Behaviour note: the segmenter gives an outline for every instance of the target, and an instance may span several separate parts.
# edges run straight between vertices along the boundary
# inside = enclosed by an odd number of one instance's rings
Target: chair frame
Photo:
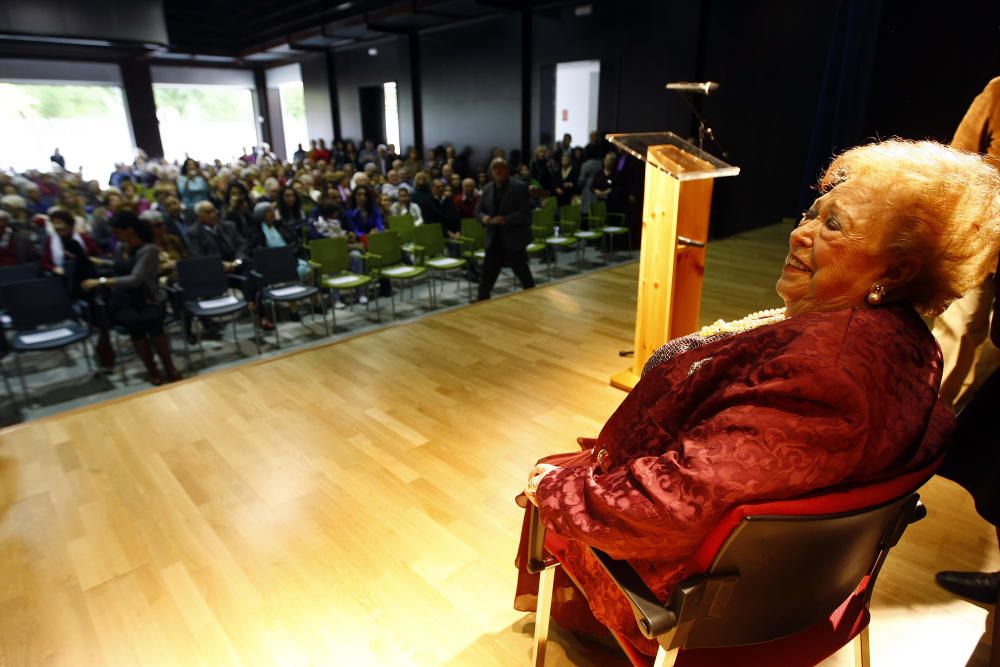
[[[194,305],[203,299],[228,294],[233,288],[231,284],[233,276],[226,276],[226,285],[219,291],[212,294],[203,291],[203,286],[199,285],[194,294],[190,293],[190,286],[185,288],[181,276],[181,266],[188,263],[206,262],[216,260],[221,268],[222,261],[220,257],[212,255],[185,259],[178,262],[178,277],[176,285],[168,287],[168,291],[179,291],[184,309],[184,317],[193,318],[192,328],[196,336],[196,344],[199,350],[203,365],[207,364],[201,332],[201,325],[197,318],[218,319],[231,318],[234,345],[238,353],[242,354],[239,345],[238,331],[236,325],[240,315],[245,309],[250,315],[257,355],[261,355],[260,329],[257,316],[249,309],[249,302],[241,297],[236,297],[240,307],[216,314],[196,314]],[[191,360],[189,342],[184,334],[184,349],[188,369],[194,370]]]
[[[73,307],[61,278],[55,277],[38,277],[27,280],[16,280],[0,285],[0,293],[30,284],[58,286],[58,294],[65,297],[65,303],[53,306],[53,319],[41,320],[25,326],[23,321],[19,322],[18,313],[11,310],[8,314],[11,319],[10,329],[14,336],[14,343],[6,345],[13,354],[15,368],[25,400],[30,403],[31,397],[20,360],[20,354],[31,352],[45,352],[59,349],[65,355],[67,346],[79,343],[82,347],[89,375],[95,372],[89,349],[88,342],[93,331],[89,322],[85,321]],[[67,342],[54,342],[32,349],[17,349],[17,337],[21,332],[27,333],[33,330],[43,331],[58,328],[62,323],[73,321],[77,326],[82,327],[82,331],[72,336],[76,336],[82,333],[83,337]],[[59,305],[63,306],[61,313],[56,313]],[[7,382],[6,373],[4,375],[5,385]],[[0,335],[6,335],[1,330]],[[11,390],[11,397],[15,396]]]
[[[794,635],[824,620],[867,579],[867,585],[862,592],[864,607],[868,609],[875,582],[890,549],[897,544],[907,526],[927,515],[915,491],[932,475],[940,460],[925,469],[904,476],[906,480],[921,480],[901,495],[869,505],[828,514],[793,513],[767,514],[775,506],[792,506],[801,499],[744,505],[731,510],[707,538],[689,568],[696,573],[675,586],[666,604],[661,603],[629,564],[592,547],[591,552],[630,603],[641,634],[660,643],[654,667],[673,667],[681,649],[701,648],[706,649],[770,642]],[[786,541],[801,534],[811,537],[812,553],[829,554],[829,559],[850,555],[847,577],[838,577],[839,586],[822,589],[823,596],[805,586],[784,590],[808,590],[805,596],[784,595],[776,613],[756,621],[746,598],[759,605],[760,579],[754,580],[755,573],[734,566],[743,551],[760,550],[760,544]],[[544,550],[545,530],[536,507],[530,506],[527,570],[540,576],[531,665],[544,666],[555,569],[560,563]],[[808,558],[799,558],[799,568],[776,568],[782,576],[799,575],[798,581],[816,581],[816,571],[835,562],[814,564]],[[854,638],[855,660],[858,667],[869,667],[870,645],[867,623]],[[842,492],[844,488],[806,497],[815,501]],[[857,552],[874,554],[868,563],[858,560]],[[847,490],[875,489],[889,482],[851,488]],[[697,564],[697,556],[711,558],[708,568]],[[765,508],[761,514],[753,514],[754,505]],[[844,539],[849,534],[856,544]],[[712,539],[721,541],[721,545],[713,545]]]
[[[281,280],[271,281],[269,277],[257,270],[256,266],[260,257],[266,254],[276,254],[281,251],[287,254],[291,260],[291,268],[294,273],[297,269],[295,256],[291,249],[286,247],[279,248],[260,248],[255,251],[254,256],[255,269],[251,271],[251,275],[257,280],[258,288],[257,292],[258,300],[262,306],[265,301],[269,302],[271,307],[271,316],[274,329],[275,344],[277,348],[281,347],[277,314],[277,303],[287,304],[298,303],[305,301],[311,303],[317,296],[321,309],[325,333],[328,337],[331,332],[327,317],[326,305],[319,287],[306,284],[297,279],[293,280]],[[306,295],[286,297],[268,296],[268,288],[280,285],[286,287],[292,286],[306,288]]]
[[[311,244],[309,248],[310,259],[308,264],[312,267],[317,287],[327,290],[327,297],[329,301],[333,335],[337,333],[336,307],[333,293],[348,290],[357,290],[362,291],[368,303],[374,299],[377,321],[381,323],[381,318],[378,289],[372,289],[373,286],[377,288],[377,284],[367,272],[363,274],[355,274],[348,269],[349,263],[349,251],[345,237],[315,239],[315,247]],[[343,263],[334,267],[335,273],[324,273],[324,264],[316,260],[315,248],[321,248],[331,242],[335,244],[344,244]],[[362,280],[362,284],[353,287],[341,288],[324,285],[323,281],[328,277],[335,278],[349,276]],[[366,255],[362,255],[362,259],[367,267],[368,260]],[[365,303],[366,313],[369,305]]]

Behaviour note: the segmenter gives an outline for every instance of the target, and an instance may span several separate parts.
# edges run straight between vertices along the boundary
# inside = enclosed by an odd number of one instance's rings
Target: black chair
[[[29,263],[4,267],[0,267],[0,286],[36,279],[40,277],[40,270],[37,264]],[[0,327],[7,328],[10,323],[2,297],[0,295]]]
[[[221,320],[230,319],[233,327],[234,343],[239,350],[239,343],[236,322],[242,312],[250,312],[248,302],[244,299],[231,295],[229,282],[220,257],[214,255],[177,261],[177,284],[187,316],[199,319]],[[260,355],[260,342],[256,319],[251,315],[257,352]],[[200,327],[196,327],[197,335],[197,343],[204,363],[205,357]],[[185,355],[191,369],[189,346],[185,335]]]
[[[922,469],[881,482],[834,489],[787,500],[750,503],[733,508],[714,527],[684,568],[692,575],[675,586],[665,604],[657,598],[627,561],[617,560],[593,547],[589,549],[632,607],[641,634],[661,644],[655,666],[764,665],[771,667],[804,667],[818,664],[854,639],[856,643],[855,660],[858,667],[869,667],[869,605],[875,582],[890,549],[896,545],[908,525],[927,515],[916,492],[934,473],[940,463],[940,457]],[[553,568],[560,564],[545,551],[545,529],[532,505],[529,527],[528,571],[540,574],[532,665],[543,666],[552,593]],[[615,636],[626,651],[635,650],[624,637]],[[647,658],[635,652],[628,654],[634,665]]]
[[[279,303],[288,305],[304,301],[313,302],[320,292],[317,287],[304,284],[300,280],[297,267],[298,263],[292,248],[287,247],[259,248],[254,252],[251,276],[255,279],[261,303],[270,302],[276,346],[280,348],[280,343],[276,307]],[[327,320],[325,303],[323,299],[319,299],[326,335],[331,334]]]
[[[50,277],[0,285],[0,297],[5,305],[10,319],[10,327],[13,331],[10,346],[15,353],[15,364],[25,398],[30,397],[19,358],[19,353],[63,349],[72,344],[86,341],[90,334],[90,325],[82,322],[67,293],[63,282],[60,278]],[[93,371],[89,351],[84,343],[84,354],[89,370]]]

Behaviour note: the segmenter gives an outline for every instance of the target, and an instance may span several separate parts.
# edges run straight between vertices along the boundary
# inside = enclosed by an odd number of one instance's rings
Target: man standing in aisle
[[[528,188],[525,184],[509,178],[509,169],[506,160],[498,157],[490,162],[492,181],[485,186],[475,217],[485,226],[486,234],[484,263],[478,290],[478,300],[489,299],[494,285],[505,262],[509,265],[525,290],[535,285],[528,263],[527,247],[532,239],[530,202]]]

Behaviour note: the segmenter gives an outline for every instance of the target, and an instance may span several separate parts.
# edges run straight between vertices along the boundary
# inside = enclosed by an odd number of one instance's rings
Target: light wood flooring
[[[631,264],[276,359],[240,367],[0,431],[0,665],[207,665],[399,665],[512,666],[527,665],[533,616],[511,609],[520,514],[512,502],[533,462],[544,454],[575,449],[574,436],[595,434],[623,397],[607,380],[628,363],[617,352],[631,347],[637,265]],[[987,626],[987,610],[938,591],[932,580],[935,570],[1000,568],[995,538],[956,485],[934,479],[923,494],[931,515],[908,532],[884,569],[874,601],[872,647],[875,667],[986,665],[985,642],[972,657]],[[736,315],[779,304],[773,290],[788,228],[773,227],[710,245],[703,320]],[[615,653],[556,631],[548,665],[624,665]],[[840,652],[827,665],[853,665],[850,652]]]

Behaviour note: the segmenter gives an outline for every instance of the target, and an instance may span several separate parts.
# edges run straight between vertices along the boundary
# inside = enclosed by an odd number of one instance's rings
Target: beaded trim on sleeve
[[[773,309],[754,312],[740,319],[727,322],[721,319],[704,327],[697,333],[704,338],[726,333],[740,333],[768,324],[779,322],[785,319],[785,308],[775,308]]]

